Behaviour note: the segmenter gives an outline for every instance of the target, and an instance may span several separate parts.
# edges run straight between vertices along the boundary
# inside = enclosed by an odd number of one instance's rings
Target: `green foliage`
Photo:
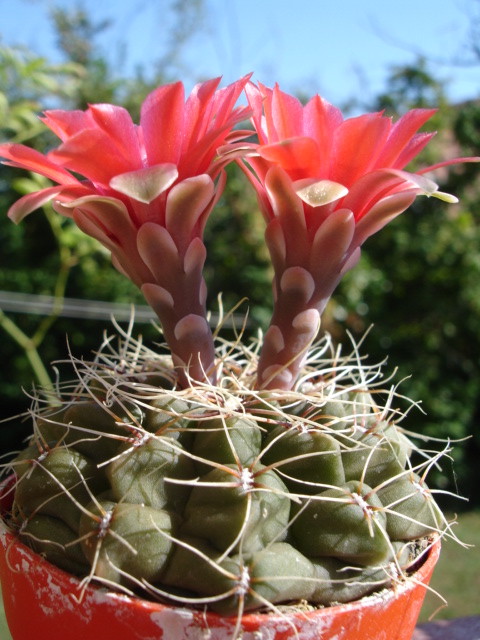
[[[85,68],[74,62],[69,62],[59,65],[54,65],[26,50],[0,47],[0,141],[8,140],[12,142],[45,144],[45,128],[37,116],[42,109],[60,103],[69,97],[85,79]]]
[[[415,64],[392,68],[388,81],[386,91],[380,94],[376,100],[376,108],[384,109],[393,114],[404,113],[413,108],[439,108],[443,110],[448,105],[445,94],[443,83],[432,76],[425,59],[419,58]]]

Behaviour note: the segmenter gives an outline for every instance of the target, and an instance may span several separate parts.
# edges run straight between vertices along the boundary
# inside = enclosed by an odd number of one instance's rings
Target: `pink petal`
[[[136,171],[129,172],[115,176],[110,181],[109,186],[113,189],[135,200],[146,204],[150,204],[154,200],[174,183],[178,176],[177,166],[170,164],[163,164],[143,168]]]
[[[287,174],[279,167],[272,167],[267,174],[265,184],[269,200],[275,215],[279,219],[287,245],[287,258],[289,265],[302,264],[305,248],[308,244],[308,236],[303,203],[295,192],[291,181]]]
[[[265,86],[258,82],[259,89],[262,97],[262,106],[264,115],[262,122],[262,128],[265,132],[268,143],[274,143],[280,141],[281,139],[275,128],[272,113],[272,108],[273,90]]]
[[[435,135],[435,133],[421,133],[415,135],[400,154],[392,165],[393,168],[402,169],[414,158],[419,154],[428,143]]]
[[[115,198],[95,196],[87,196],[71,202],[67,205],[73,210],[73,218],[78,227],[85,233],[97,239],[115,255],[123,270],[133,282],[139,286],[144,282],[152,281],[152,275],[140,258],[137,249],[137,230],[131,219],[127,209],[123,203]]]
[[[99,129],[87,129],[70,138],[56,149],[49,154],[49,158],[88,178],[93,182],[107,185],[112,177],[139,168],[137,163],[131,162],[123,156],[119,148],[106,133]]]
[[[274,218],[267,226],[265,233],[265,238],[271,257],[272,263],[275,273],[281,273],[285,267],[287,254],[286,241],[282,227],[278,218]]]
[[[318,177],[328,177],[335,129],[343,122],[343,116],[340,110],[333,106],[317,95],[309,101],[304,108],[303,117],[303,135],[313,138],[317,143],[318,147],[321,151],[318,166]]]
[[[213,108],[213,97],[221,78],[219,77],[196,85],[187,99],[185,106],[185,130],[182,151],[186,151],[190,146],[205,134],[209,123],[211,121]]]
[[[131,238],[136,236],[137,230],[131,219],[125,204],[118,199],[105,196],[93,195],[82,197],[63,205],[68,208],[86,211],[90,216],[94,217],[98,225],[107,233],[109,237],[117,240],[121,238]]]
[[[378,170],[363,176],[352,185],[349,192],[342,202],[342,206],[352,210],[357,221],[372,207],[381,199],[392,193],[401,185],[405,182],[405,179],[389,170]]]
[[[320,163],[320,151],[316,143],[313,139],[305,137],[297,137],[269,145],[259,147],[258,151],[263,158],[280,166],[290,175],[291,179],[295,181],[305,178],[315,178],[319,176],[318,168]]]
[[[244,162],[239,162],[237,163],[254,188],[257,194],[257,200],[263,216],[267,224],[274,216],[273,211],[264,186],[266,175],[270,167],[264,159],[255,157],[249,157],[247,161],[249,166]]]
[[[179,168],[179,180],[183,180],[189,177],[200,174],[208,173],[214,180],[225,163],[218,158],[219,163],[216,162],[217,150],[223,143],[227,135],[229,135],[234,122],[226,122],[220,129],[213,129],[204,136],[185,153],[180,162]]]
[[[402,170],[394,169],[384,169],[386,174],[390,173],[394,176],[398,176],[406,185],[407,189],[412,186],[417,188],[417,192],[424,195],[433,196],[438,192],[438,185],[433,181],[421,175],[414,173],[410,173]]]
[[[69,184],[78,183],[77,179],[73,177],[70,173],[39,152],[23,145],[10,143],[0,144],[0,156],[6,158],[10,161],[3,163],[8,165],[29,170],[44,176],[60,184]]]
[[[428,172],[433,171],[439,168],[461,163],[461,164],[466,163],[480,163],[480,157],[466,157],[464,158],[457,158],[441,162],[431,166],[422,169],[417,171],[418,174],[423,174]]]
[[[238,161],[244,158],[250,158],[254,156],[258,158],[257,149],[257,145],[248,142],[244,143],[240,142],[237,143],[233,142],[221,146],[217,148],[217,156],[212,165],[217,167],[219,166],[222,168],[234,160]]]
[[[378,156],[381,152],[391,127],[391,120],[375,114],[368,114],[346,120],[335,130],[333,146],[334,150],[331,167],[329,178],[344,185],[349,188],[360,176],[366,173],[373,167]]]
[[[231,117],[234,112],[235,105],[247,82],[252,74],[248,74],[239,80],[217,91],[214,97],[214,113],[215,117],[211,124],[216,128],[220,128],[230,121]]]
[[[70,111],[64,110],[49,110],[45,112],[45,116],[40,118],[62,141],[64,141],[76,134],[85,129],[92,128],[93,124],[91,114],[87,111],[74,110]]]
[[[173,187],[169,193],[167,198],[165,218],[165,224],[166,228],[174,240],[182,255],[194,236],[198,236],[198,222],[214,195],[214,183],[208,175],[201,175],[187,179]]]
[[[326,292],[333,290],[340,272],[340,266],[351,244],[355,231],[355,221],[353,213],[347,209],[340,209],[331,214],[318,229],[315,235],[312,246],[309,268],[319,288]]]
[[[33,211],[41,207],[48,202],[64,188],[62,185],[58,186],[47,188],[37,192],[25,195],[14,203],[10,208],[8,212],[8,217],[16,224],[17,224]]]
[[[252,119],[255,128],[259,137],[260,144],[266,144],[269,142],[266,129],[263,126],[263,97],[258,87],[249,81],[244,88],[248,103],[253,112]]]
[[[161,86],[148,95],[141,108],[141,126],[143,133],[149,165],[168,163],[178,164],[182,145],[182,139],[184,131],[184,114],[185,110],[184,97],[184,88],[182,82]]]
[[[148,222],[140,227],[136,238],[138,251],[143,261],[154,276],[154,281],[169,291],[175,292],[176,282],[178,279],[178,272],[179,252],[174,240],[167,230],[162,226],[152,222]]]
[[[413,109],[405,114],[393,125],[387,140],[382,151],[377,159],[375,166],[380,168],[393,166],[395,162],[404,151],[411,141],[415,134],[422,125],[436,113],[437,109]]]
[[[281,140],[303,135],[303,107],[298,99],[288,94],[281,91],[276,84],[272,94],[271,109],[271,114],[272,122],[278,138]]]
[[[104,131],[111,139],[125,158],[129,159],[130,166],[133,168],[141,168],[142,162],[140,147],[135,125],[133,123],[130,115],[126,109],[112,105],[106,104],[90,105],[89,111],[96,125]]]
[[[52,202],[52,206],[55,211],[65,217],[72,218],[73,214],[73,209],[69,207],[69,203],[75,200],[88,196],[98,196],[98,194],[94,187],[89,183],[79,183],[78,185],[68,186],[64,187]]]
[[[356,224],[354,239],[352,243],[352,247],[360,247],[365,241],[369,237],[381,229],[393,219],[404,211],[412,204],[416,197],[417,193],[413,190],[406,191],[389,196],[381,200],[364,215]]]
[[[218,203],[224,191],[227,181],[227,176],[226,172],[222,170],[219,175],[214,185],[214,194],[212,198],[197,221],[197,229],[198,237],[203,238],[204,228],[211,213]]]

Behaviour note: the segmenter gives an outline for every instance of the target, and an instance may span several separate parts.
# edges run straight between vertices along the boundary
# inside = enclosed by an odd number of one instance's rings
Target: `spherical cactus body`
[[[416,541],[428,539],[448,527],[425,481],[430,458],[413,461],[414,443],[403,433],[398,412],[391,408],[392,394],[383,405],[380,394],[369,388],[368,380],[358,384],[360,367],[337,358],[324,370],[307,370],[306,382],[291,393],[256,390],[229,376],[230,384],[184,390],[144,383],[135,363],[116,380],[111,366],[103,367],[101,360],[88,368],[76,394],[59,398],[56,406],[34,410],[34,436],[12,464],[17,480],[10,524],[18,529],[22,539],[52,562],[77,575],[127,591],[171,601],[206,606],[224,615],[306,600],[313,606],[353,600],[405,578],[415,558]],[[174,370],[158,377],[161,381],[174,379]]]

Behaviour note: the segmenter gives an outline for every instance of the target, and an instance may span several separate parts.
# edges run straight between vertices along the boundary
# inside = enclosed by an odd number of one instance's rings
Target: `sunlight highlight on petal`
[[[348,188],[338,183],[329,180],[311,181],[307,179],[294,182],[293,186],[298,196],[307,204],[313,207],[317,207],[332,203],[344,197],[348,192]]]
[[[128,196],[137,201],[149,204],[174,183],[178,176],[178,171],[176,165],[172,164],[164,164],[144,168],[139,170],[118,175],[112,178],[109,183],[110,187]]]

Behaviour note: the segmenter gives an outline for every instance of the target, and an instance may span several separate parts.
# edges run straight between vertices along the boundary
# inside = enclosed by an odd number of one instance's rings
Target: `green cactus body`
[[[239,464],[243,467],[247,467],[254,463],[261,451],[262,433],[256,422],[250,419],[233,417],[217,418],[199,421],[197,425],[197,430],[193,444],[193,452],[196,457],[196,466],[198,473],[202,475],[212,470],[211,463],[232,464]]]
[[[314,569],[312,563],[290,544],[283,542],[277,542],[260,551],[250,554],[232,557],[230,568],[236,570],[237,581],[235,593],[228,598],[223,599],[214,605],[215,610],[224,615],[234,615],[239,607],[239,600],[242,599],[242,607],[244,611],[254,610],[263,606],[265,602],[276,603],[304,600],[309,600],[314,591]]]
[[[440,529],[442,525],[442,515],[427,486],[416,474],[410,472],[397,478],[378,490],[377,495],[387,509],[387,532],[392,540],[411,540],[425,536]]]
[[[48,561],[66,571],[81,576],[89,572],[90,566],[78,542],[78,534],[61,520],[47,515],[38,514],[31,517],[25,521],[21,531],[21,538],[24,543],[29,545],[38,553],[43,555]]]
[[[361,566],[378,564],[386,561],[391,554],[390,547],[385,535],[386,517],[382,511],[383,505],[368,485],[353,481],[339,488],[327,490],[313,497],[297,508],[298,512],[290,529],[299,549],[307,556],[320,557],[337,557]]]
[[[118,404],[110,407],[106,407],[99,403],[93,402],[77,402],[71,405],[65,413],[64,419],[66,424],[70,426],[64,440],[65,444],[72,446],[81,453],[98,462],[106,461],[115,454],[119,440],[125,439],[131,436],[133,432],[128,429],[128,425],[134,424],[134,417],[125,408]],[[101,438],[101,446],[98,445]]]
[[[142,382],[145,365],[133,363],[117,384],[109,361],[105,371],[98,365],[97,379],[91,380],[92,368],[87,368],[88,383],[80,386],[89,390],[75,399],[65,398],[60,406],[34,414],[34,436],[12,464],[17,480],[11,519],[22,540],[57,565],[77,575],[135,591],[145,585],[149,595],[197,605],[203,604],[224,615],[300,600],[321,606],[353,600],[402,579],[409,566],[409,541],[427,537],[447,526],[423,477],[430,464],[428,457],[414,469],[409,460],[415,447],[367,389],[358,390],[358,376],[353,373],[354,390],[337,382],[335,367],[327,367],[329,374],[318,373],[310,390],[287,393],[284,402],[277,391],[256,391],[233,381],[230,386],[176,391],[172,388],[155,389]],[[162,379],[174,379],[174,369]]]
[[[345,482],[345,475],[342,462],[340,445],[331,435],[311,429],[279,426],[271,432],[265,443],[265,453],[261,459],[264,464],[272,465],[281,476],[290,491],[298,493],[316,494],[324,487],[321,485],[334,486],[342,486]]]
[[[142,425],[145,430],[156,435],[161,435],[167,433],[169,437],[177,439],[183,444],[187,446],[191,444],[195,433],[188,428],[193,424],[189,414],[195,413],[195,407],[190,404],[180,397],[164,394],[151,401],[145,412],[145,417]]]
[[[86,557],[95,569],[95,575],[100,578],[121,584],[129,584],[129,577],[151,581],[160,579],[173,548],[171,537],[175,532],[176,518],[167,512],[142,505],[122,504],[104,500],[98,503],[94,502],[89,505],[88,512],[83,514],[79,528],[82,549]]]
[[[73,530],[77,530],[81,514],[81,507],[91,501],[91,492],[100,492],[108,487],[103,473],[99,472],[95,464],[79,452],[66,447],[58,447],[48,452],[39,453],[34,445],[29,449],[37,454],[16,468],[17,473],[21,474],[17,487],[15,497],[15,504],[19,511],[26,516],[37,514],[51,515],[63,521]],[[25,469],[26,464],[30,469]]]
[[[157,437],[146,434],[143,438],[138,438],[131,443],[121,444],[117,451],[117,457],[108,465],[106,472],[111,488],[113,497],[118,501],[123,500],[129,503],[145,504],[156,509],[172,509],[179,512],[183,511],[190,492],[190,486],[176,482],[169,482],[169,480],[192,480],[195,476],[193,462],[185,453],[178,441],[165,437]]]
[[[376,486],[385,480],[402,473],[405,467],[407,455],[406,445],[400,438],[394,425],[387,424],[379,424],[374,430],[368,431],[356,438],[349,448],[342,451],[342,459],[346,480],[363,480],[371,486]]]
[[[247,468],[240,470],[232,465],[220,468],[214,469],[201,478],[199,482],[193,489],[185,511],[185,520],[181,531],[187,535],[196,535],[204,538],[222,552],[231,547],[236,550],[252,551],[263,548],[271,542],[286,537],[290,511],[290,500],[287,495],[288,490],[278,476],[273,471],[265,471],[259,465],[251,471]]]

